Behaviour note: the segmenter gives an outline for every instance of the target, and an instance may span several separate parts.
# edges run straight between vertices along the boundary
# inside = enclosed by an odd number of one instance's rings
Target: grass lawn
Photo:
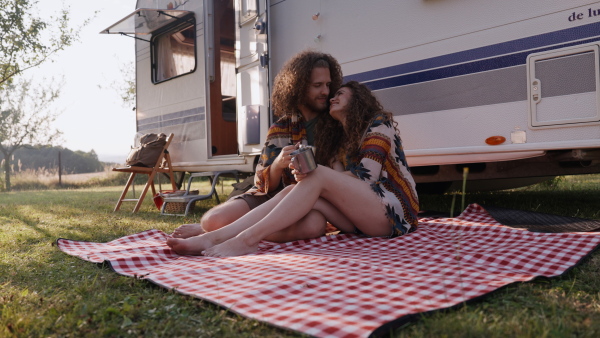
[[[0,194],[0,337],[128,336],[161,337],[219,336],[228,337],[282,337],[299,335],[240,317],[212,304],[165,290],[147,282],[117,275],[105,266],[100,266],[63,254],[52,243],[58,238],[105,242],[126,235],[153,228],[170,232],[180,224],[198,221],[202,213],[214,205],[213,201],[198,202],[195,213],[188,217],[161,216],[148,197],[140,213],[131,214],[133,203],[124,203],[121,212],[111,212],[122,187],[104,187],[89,189],[12,192]],[[532,282],[510,285],[483,299],[451,310],[436,312],[406,325],[391,335],[401,337],[459,336],[494,337],[519,336],[529,337],[600,336],[600,253],[594,253],[578,267],[556,279],[539,279]],[[588,218],[600,219],[600,175],[569,177],[532,187],[498,192],[466,194],[466,202]],[[422,210],[450,211],[451,195],[433,196],[425,195],[421,197]],[[222,193],[228,194],[226,185]]]

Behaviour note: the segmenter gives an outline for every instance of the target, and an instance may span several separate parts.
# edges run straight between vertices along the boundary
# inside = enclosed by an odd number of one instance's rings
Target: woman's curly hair
[[[393,121],[393,114],[384,110],[382,106],[368,87],[355,81],[349,81],[339,88],[349,88],[353,93],[346,109],[346,116],[345,129],[343,129],[342,124],[329,116],[325,121],[323,128],[319,130],[318,136],[322,137],[326,137],[330,140],[317,149],[320,158],[326,158],[330,160],[336,158],[341,148],[351,157],[356,157],[360,149],[364,133],[377,115],[383,115],[387,121]],[[393,124],[395,129],[397,124],[395,121]]]
[[[316,126],[315,141],[315,149],[316,147],[315,159],[318,164],[327,166],[331,166],[331,161],[337,156],[344,138],[344,130],[341,123],[333,118],[329,113],[323,113],[320,117]]]
[[[310,50],[306,50],[299,53],[291,59],[287,61],[275,79],[271,99],[272,108],[275,115],[281,117],[286,115],[291,116],[292,114],[299,113],[299,105],[304,102],[311,79],[312,69],[318,67],[329,68],[331,80],[330,89],[330,98],[332,93],[338,89],[342,82],[342,73],[341,68],[337,60],[328,54]]]

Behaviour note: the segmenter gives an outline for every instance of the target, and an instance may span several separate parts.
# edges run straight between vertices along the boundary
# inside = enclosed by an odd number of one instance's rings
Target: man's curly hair
[[[319,136],[329,138],[329,142],[325,142],[317,151],[319,158],[333,160],[337,155],[342,147],[350,157],[356,157],[360,150],[363,136],[366,130],[372,122],[375,116],[382,115],[386,118],[386,121],[393,121],[393,114],[384,110],[382,106],[368,87],[355,81],[350,81],[340,86],[340,88],[350,88],[352,95],[347,105],[345,128],[343,128],[341,123],[331,118],[325,119],[325,123],[319,131]],[[397,131],[397,124],[394,120],[393,125]]]
[[[329,68],[331,78],[330,91],[330,95],[338,89],[342,82],[342,73],[341,68],[337,60],[328,54],[311,50],[307,50],[299,53],[291,59],[287,61],[275,79],[271,99],[272,108],[275,115],[281,117],[286,115],[290,116],[295,113],[299,113],[299,106],[305,99],[308,87],[310,83],[312,70],[318,67]]]

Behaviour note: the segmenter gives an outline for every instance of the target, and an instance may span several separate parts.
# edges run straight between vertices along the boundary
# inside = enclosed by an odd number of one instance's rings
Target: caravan
[[[102,32],[135,36],[137,108],[137,133],[159,132],[174,133],[175,139],[170,148],[175,170],[192,172],[230,170],[252,172],[273,116],[269,108],[269,96],[274,77],[285,61],[298,52],[310,48],[329,53],[338,59],[347,80],[356,80],[368,85],[398,121],[408,161],[421,188],[442,191],[461,180],[464,167],[470,168],[471,187],[497,189],[529,184],[557,175],[600,173],[600,2],[584,0],[522,0],[408,1],[372,0],[138,0],[135,11]]]

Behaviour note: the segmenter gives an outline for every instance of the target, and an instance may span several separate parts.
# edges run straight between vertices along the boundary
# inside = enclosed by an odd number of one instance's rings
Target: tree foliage
[[[77,40],[80,28],[74,29],[69,26],[69,8],[63,8],[56,14],[51,16],[47,19],[40,18],[37,13],[38,0],[0,0],[0,87],[6,85],[12,78],[28,69],[35,67],[50,59],[53,55],[67,47]],[[87,19],[82,26],[88,25]]]
[[[62,171],[65,174],[72,174],[96,172],[102,171],[104,167],[103,163],[99,161],[98,157],[95,151],[86,152],[78,150],[76,151],[61,147],[47,146],[29,146],[17,150],[14,154],[14,159],[10,158],[15,171],[36,170],[42,170],[44,169],[53,170],[58,168],[58,155],[60,151]]]
[[[57,53],[77,41],[81,28],[89,23],[89,19],[83,22],[82,27],[71,28],[69,8],[65,6],[55,14],[42,18],[38,9],[39,0],[0,0],[0,150],[4,156],[5,182],[6,190],[10,190],[10,158],[16,150],[27,145],[50,144],[58,138],[60,132],[52,128],[51,124],[58,116],[49,110],[50,105],[58,96],[61,88],[53,83],[48,86],[33,87],[31,80],[23,80],[20,76],[25,71],[48,61]],[[13,79],[21,78],[18,82]]]
[[[135,106],[136,92],[135,69],[133,62],[126,64],[122,64],[120,68],[120,72],[122,75],[122,79],[118,82],[113,82],[114,87],[120,95],[122,101],[122,105],[125,107]]]
[[[120,77],[117,79],[112,81],[108,86],[98,85],[98,87],[102,89],[109,88],[116,92],[120,97],[123,108],[129,108],[133,107],[133,110],[135,110],[136,98],[136,89],[135,70],[135,66],[133,62],[129,62],[120,64],[119,68],[120,72]]]
[[[53,81],[49,83],[34,86],[31,80],[21,79],[0,88],[0,151],[4,156],[5,183],[6,190],[10,191],[10,169],[9,160],[16,150],[27,145],[44,145],[51,144],[57,140],[61,133],[52,126],[58,115],[52,108],[52,103],[58,98],[62,84],[57,84]]]

